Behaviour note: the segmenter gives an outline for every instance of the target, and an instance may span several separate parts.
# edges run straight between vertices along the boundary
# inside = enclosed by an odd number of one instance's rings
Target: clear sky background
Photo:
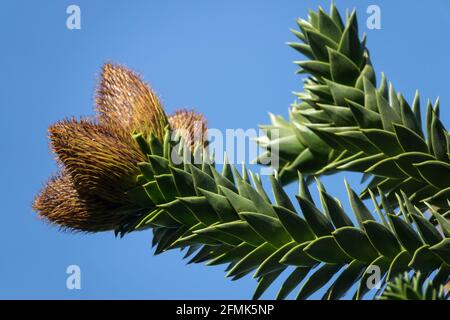
[[[39,221],[31,209],[33,198],[56,167],[48,148],[46,129],[51,123],[69,116],[92,115],[94,89],[101,66],[107,60],[126,65],[142,74],[160,95],[169,113],[180,107],[194,107],[208,118],[210,126],[216,128],[252,128],[268,122],[268,111],[286,116],[289,105],[295,100],[290,91],[301,89],[300,77],[294,74],[296,68],[291,61],[302,58],[284,43],[295,39],[288,30],[294,27],[296,17],[306,17],[308,8],[329,7],[329,1],[264,1],[258,0],[196,1],[27,1],[7,0],[0,3],[0,201],[0,298],[30,298],[217,299],[246,299],[251,297],[256,282],[249,277],[233,282],[224,278],[223,267],[208,267],[201,265],[187,265],[178,250],[154,257],[152,253],[150,232],[139,232],[117,240],[112,233],[89,235],[64,233]],[[352,1],[336,0],[337,6],[343,12],[348,8],[357,7],[361,30],[368,32],[368,44],[377,73],[384,71],[398,90],[411,100],[415,89],[419,87],[423,99],[441,97],[442,117],[447,124],[450,117],[449,60],[450,0],[419,1]],[[371,4],[380,5],[382,14],[382,30],[365,30],[366,8]],[[82,274],[82,290],[66,290],[66,267],[73,264],[80,265]],[[66,7],[74,3],[81,7],[82,30],[66,29]],[[328,190],[347,204],[342,175],[322,179]],[[263,297],[274,298],[279,287],[279,281]],[[346,174],[353,186],[358,189],[359,176]],[[289,193],[294,194],[297,186],[288,186]]]

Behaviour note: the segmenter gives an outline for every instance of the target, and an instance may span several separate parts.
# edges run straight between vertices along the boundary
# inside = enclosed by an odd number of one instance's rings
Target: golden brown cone
[[[160,102],[154,93],[135,73],[121,66],[106,64],[103,68],[101,82],[98,87],[96,100],[98,116],[95,121],[84,119],[79,120],[71,119],[61,121],[49,127],[49,135],[53,151],[62,167],[63,173],[51,179],[35,200],[34,207],[41,217],[66,229],[79,230],[93,232],[117,229],[125,218],[113,211],[129,203],[125,192],[136,186],[136,177],[140,173],[137,164],[148,160],[132,137],[131,132],[140,132],[147,136],[153,133],[158,139],[163,139],[165,128],[169,123]],[[205,144],[207,140],[206,131],[206,121],[202,115],[189,110],[179,110],[169,118],[171,129],[181,133],[185,141],[193,146],[199,143]]]
[[[96,232],[114,230],[118,227],[123,219],[121,215],[112,213],[115,207],[108,203],[96,197],[86,194],[78,192],[71,178],[68,174],[63,173],[50,179],[45,187],[36,198],[32,208],[38,212],[40,217],[49,222],[58,225],[64,229],[91,232]]]
[[[194,146],[201,143],[203,146],[207,141],[207,124],[206,120],[203,115],[191,110],[182,109],[177,111],[169,117],[169,121],[171,129],[179,132],[186,143]]]
[[[129,190],[136,185],[136,177],[139,172],[137,163],[147,160],[129,134],[104,125],[94,123],[86,119],[76,120],[70,119],[61,121],[49,127],[49,135],[54,152],[67,173],[71,176],[77,189],[85,191],[111,202],[118,203],[126,203],[125,191]]]
[[[157,96],[141,78],[132,71],[122,66],[106,63],[102,69],[101,79],[97,91],[96,101],[99,123],[113,127],[117,126],[123,128],[126,132],[130,133],[136,130],[147,135],[152,133],[157,137],[162,140],[164,136],[164,129],[168,124],[167,119],[162,106]]]

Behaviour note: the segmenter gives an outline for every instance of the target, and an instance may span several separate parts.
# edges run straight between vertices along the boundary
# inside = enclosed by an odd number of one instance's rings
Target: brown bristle
[[[171,128],[175,131],[179,131],[185,142],[193,146],[197,144],[205,145],[207,138],[207,124],[206,120],[203,115],[191,110],[182,109],[177,111],[169,117],[169,121]]]
[[[50,223],[55,224],[64,229],[89,232],[97,232],[117,229],[124,217],[113,213],[115,207],[108,203],[94,196],[78,192],[71,178],[68,174],[63,173],[52,178],[36,198],[33,205],[33,209],[38,212],[39,216]]]
[[[133,131],[141,132],[147,135],[152,133],[157,137],[162,140],[164,135],[164,129],[168,124],[167,119],[162,106],[157,96],[139,76],[130,70],[122,66],[106,63],[102,69],[101,79],[97,91],[96,102],[99,122],[111,126],[118,126],[130,133]]]
[[[72,119],[57,122],[49,128],[49,135],[53,151],[64,168],[71,176],[77,188],[82,188],[105,200],[120,203],[126,202],[124,192],[135,186],[135,179],[138,172],[137,163],[145,161],[145,157],[129,134],[108,126],[94,123],[89,120],[83,119],[79,121]]]

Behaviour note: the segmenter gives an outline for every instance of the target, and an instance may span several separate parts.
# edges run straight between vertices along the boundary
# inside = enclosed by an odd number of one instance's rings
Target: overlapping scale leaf
[[[433,105],[429,101],[427,105],[425,130],[421,129],[420,94],[416,94],[411,104],[389,84],[384,74],[377,89],[375,75],[364,39],[360,38],[355,11],[349,14],[344,25],[336,7],[332,4],[329,15],[321,8],[316,12],[310,12],[308,20],[298,19],[299,31],[292,31],[301,42],[288,44],[306,56],[307,60],[294,62],[301,68],[300,73],[310,76],[304,81],[304,91],[296,93],[299,101],[292,105],[288,122],[279,116],[271,116],[272,125],[262,126],[268,136],[259,140],[261,146],[267,150],[259,162],[263,163],[272,157],[278,160],[280,181],[284,184],[296,180],[297,170],[306,175],[330,174],[337,170],[357,171],[374,177],[362,194],[364,200],[370,198],[370,192],[376,192],[380,187],[390,205],[396,207],[397,201],[395,194],[406,193],[413,204],[422,210],[426,210],[425,199],[441,213],[449,211],[448,203],[450,183],[449,134],[439,116],[439,100]]]
[[[216,170],[207,151],[201,145],[193,150],[176,141],[171,141],[168,131],[163,142],[151,137],[146,141],[138,134],[135,139],[149,160],[138,165],[142,174],[136,178],[139,186],[127,194],[140,209],[116,232],[122,235],[130,231],[152,228],[154,235],[153,243],[157,254],[174,249],[185,249],[192,263],[204,263],[208,265],[226,265],[227,274],[233,281],[251,274],[259,281],[253,298],[259,298],[280,277],[287,274],[277,298],[285,298],[297,288],[296,297],[303,300],[326,286],[325,299],[340,299],[353,291],[353,298],[363,298],[371,290],[368,286],[373,270],[378,270],[381,282],[390,282],[405,271],[419,271],[427,276],[437,285],[449,281],[449,245],[450,229],[448,221],[449,167],[448,133],[439,118],[439,104],[428,104],[425,133],[421,125],[419,94],[411,105],[383,77],[377,90],[375,76],[365,44],[359,37],[355,11],[349,14],[345,24],[333,4],[330,13],[310,11],[309,20],[298,20],[300,30],[293,33],[304,43],[291,45],[311,60],[296,63],[311,77],[305,80],[304,92],[298,93],[299,102],[292,106],[289,122],[272,114],[272,125],[262,126],[267,136],[258,141],[267,151],[258,161],[264,164],[275,155],[280,164],[278,178],[271,177],[273,202],[257,176],[243,168],[241,173],[232,165],[225,162],[222,173]],[[316,181],[323,210],[313,202],[305,178],[339,170],[358,171],[373,177],[360,197],[346,184],[352,216]],[[296,179],[301,171],[297,198],[302,212],[298,212],[281,185]],[[362,200],[372,198],[377,218]]]
[[[142,185],[134,191],[136,203],[143,208],[135,220],[126,224],[120,232],[124,233],[139,229],[153,228],[155,255],[174,249],[186,249],[191,263],[204,263],[208,265],[227,265],[227,276],[234,281],[252,273],[258,283],[253,298],[259,298],[280,276],[286,275],[277,298],[285,298],[298,287],[296,297],[301,299],[307,298],[326,285],[328,289],[322,299],[338,299],[346,296],[353,289],[355,298],[363,298],[370,290],[367,284],[375,267],[379,269],[381,278],[392,279],[403,272],[414,269],[428,275],[437,270],[439,276],[436,281],[446,281],[448,276],[450,249],[449,228],[447,220],[436,211],[432,212],[443,233],[437,229],[405,193],[396,194],[399,208],[397,213],[387,204],[382,194],[380,207],[373,192],[373,203],[379,215],[378,220],[358,195],[346,184],[352,215],[348,214],[337,200],[327,193],[320,181],[316,182],[322,209],[316,206],[307,183],[301,174],[298,179],[299,191],[297,198],[302,212],[297,212],[290,198],[285,192],[277,178],[271,177],[271,192],[266,191],[259,177],[243,168],[241,173],[232,165],[225,163],[223,172],[218,172],[205,150],[192,155],[176,141],[159,144],[158,155],[148,154],[148,161],[139,165],[142,174],[138,179]],[[158,145],[155,141],[140,142],[141,148],[151,151],[152,145]],[[182,160],[180,164],[169,156],[177,147]]]

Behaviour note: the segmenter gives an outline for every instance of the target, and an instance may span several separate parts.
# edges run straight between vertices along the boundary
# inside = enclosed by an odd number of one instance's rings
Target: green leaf
[[[194,185],[196,189],[200,188],[216,193],[218,192],[216,183],[215,183],[214,179],[209,176],[209,175],[205,173],[195,166],[194,165],[190,165],[190,170],[192,174]]]
[[[237,213],[246,212],[257,212],[257,210],[253,202],[234,192],[226,188],[219,186],[220,191],[222,192],[231,204],[234,209]]]
[[[325,236],[312,241],[304,250],[307,254],[318,261],[327,263],[332,264],[346,263],[352,260],[340,247],[333,236]]]
[[[436,269],[440,266],[442,262],[430,249],[430,245],[424,245],[418,249],[414,254],[409,266],[415,270],[419,271],[426,274]]]
[[[299,170],[298,174],[299,180],[299,195],[304,198],[311,202],[313,205],[314,203],[312,196],[310,192],[307,184],[304,178],[300,172]]]
[[[312,294],[324,286],[332,277],[334,275],[341,269],[342,265],[334,264],[325,264],[317,270],[306,280],[301,289],[297,297],[297,300],[303,300],[307,298]]]
[[[227,273],[226,277],[234,277],[240,274],[248,272],[254,270],[260,263],[260,261],[265,259],[272,254],[276,250],[273,246],[267,243],[264,243],[252,251],[243,258]]]
[[[351,188],[346,180],[345,183],[352,210],[355,215],[360,226],[363,227],[363,222],[370,220],[375,220],[371,213],[370,212],[361,200]]]
[[[157,255],[165,251],[166,250],[178,239],[188,230],[188,227],[179,227],[181,228],[173,229],[166,229],[167,231],[163,234],[158,243],[154,254]]]
[[[213,226],[215,228],[238,238],[247,243],[253,246],[257,246],[261,245],[265,240],[260,236],[251,228],[247,222],[243,221],[234,221],[232,222],[224,223]]]
[[[392,132],[393,130],[393,124],[395,123],[402,124],[401,119],[394,109],[392,108],[383,96],[379,93],[377,93],[377,103],[384,129]]]
[[[162,175],[155,175],[154,177],[157,184],[166,201],[170,201],[176,198],[179,194],[175,185],[175,183],[171,174],[164,174]]]
[[[305,278],[311,269],[307,267],[297,267],[289,276],[284,282],[280,289],[280,290],[277,295],[276,299],[279,300],[285,299]]]
[[[376,250],[372,245],[365,233],[359,229],[352,227],[343,227],[333,232],[333,235],[338,244],[344,251],[348,255],[354,259],[365,262],[370,262],[377,258],[378,254]]]
[[[409,270],[409,266],[408,265],[411,260],[411,255],[405,250],[403,250],[395,257],[391,264],[389,268],[388,274],[386,278],[386,281],[391,281],[400,274]]]
[[[289,42],[286,44],[288,45],[299,52],[304,55],[310,59],[314,59],[314,55],[312,51],[310,46],[306,44],[301,43]]]
[[[287,266],[280,263],[281,258],[297,244],[293,241],[286,244],[277,250],[265,260],[259,266],[254,275],[254,278],[258,278],[264,276],[268,274],[282,269],[284,270]]]
[[[236,212],[228,201],[227,198],[221,195],[199,188],[200,193],[205,197],[213,209],[219,217],[223,222],[227,222],[234,221],[240,219]]]
[[[355,121],[351,112],[348,107],[344,107],[324,104],[317,104],[317,106],[325,112],[326,118],[328,120],[332,119],[332,121],[335,125],[336,126],[346,126],[346,125],[354,123]]]
[[[312,75],[318,77],[331,78],[330,69],[330,64],[326,62],[319,61],[313,60],[308,60],[306,61],[296,61],[295,63],[300,66],[303,70]]]
[[[216,169],[213,166],[209,165],[210,170],[217,185],[219,185],[227,188],[235,192],[239,192],[238,191],[233,183],[224,176],[222,174],[218,173]]]
[[[241,244],[233,248],[232,248],[218,256],[214,258],[208,262],[207,263],[208,266],[217,265],[233,262],[247,255],[256,248],[246,243],[241,243]]]
[[[444,162],[438,161],[426,161],[415,165],[419,171],[421,175],[426,181],[440,189],[444,189],[450,187],[450,165]]]
[[[288,265],[296,266],[301,267],[313,267],[317,265],[318,264],[317,260],[313,259],[307,254],[304,251],[305,247],[308,246],[309,242],[305,242],[296,246],[289,251],[280,259],[280,263],[282,263]]]
[[[135,141],[143,153],[146,155],[152,154],[150,147],[144,137],[142,133],[138,133],[132,135],[133,140]]]
[[[276,203],[279,207],[283,207],[291,211],[295,211],[295,209],[293,205],[288,196],[277,179],[272,175],[270,176],[269,176],[272,187],[273,194],[275,199]]]
[[[346,101],[349,100],[361,104],[364,102],[364,92],[356,88],[349,86],[344,85],[325,79],[325,81],[331,92],[334,101],[336,105],[346,105]]]
[[[289,242],[293,240],[277,219],[262,214],[249,212],[244,212],[239,214],[251,227],[256,232],[269,243],[278,248],[283,246]]]
[[[153,176],[154,176],[153,170],[150,164],[146,162],[140,162],[142,163],[138,163],[138,166],[140,171],[147,180],[153,180]]]
[[[423,244],[420,238],[411,226],[402,219],[395,215],[389,214],[388,216],[392,224],[396,234],[402,246],[406,249],[412,254],[419,248],[423,245]]]
[[[273,208],[270,203],[265,200],[255,189],[251,187],[251,185],[246,182],[244,182],[242,186],[246,193],[249,200],[253,203],[256,208],[256,212],[266,215],[274,217],[276,217],[276,214]]]
[[[345,268],[335,281],[330,289],[329,293],[326,298],[329,300],[336,300],[341,298],[356,282],[360,277],[365,268],[365,264],[359,261],[355,260],[345,267]]]
[[[168,214],[164,210],[160,209],[156,209],[152,211],[152,212],[139,222],[139,223],[135,228],[135,229],[139,229],[140,227],[149,225],[157,227],[170,228],[177,228],[181,225]]]
[[[339,28],[340,30],[344,30],[345,27],[342,21],[342,19],[336,7],[332,1],[330,8],[330,15],[332,19]]]
[[[277,270],[260,278],[258,281],[258,285],[253,295],[253,300],[258,300],[270,286],[278,277],[281,274],[283,270]]]
[[[374,86],[375,81],[372,83],[368,78],[364,77],[363,80],[365,96],[364,102],[364,106],[368,109],[378,114],[380,123],[381,123],[381,117],[379,116],[379,112],[377,102],[376,93],[376,89]]]
[[[149,162],[153,170],[154,175],[170,174],[169,166],[170,165],[168,160],[160,156],[154,155],[150,155],[148,156]]]
[[[303,197],[296,195],[297,199],[299,203],[304,216],[310,227],[314,233],[318,236],[323,236],[331,234],[334,229],[331,223],[326,216],[321,213],[310,201]]]
[[[430,248],[431,251],[442,259],[446,264],[450,266],[450,238],[444,238],[440,243],[436,244]]]
[[[270,204],[272,203],[270,199],[265,190],[261,180],[261,176],[258,174],[250,171],[250,174],[253,185],[257,193],[262,197],[265,202]]]
[[[319,9],[318,18],[319,31],[323,34],[336,42],[340,40],[342,33],[341,29],[338,27],[331,17],[326,14],[322,9]]]
[[[161,156],[164,156],[164,148],[160,141],[159,140],[155,135],[151,134],[149,137],[148,142],[151,152],[147,153],[150,154]]]
[[[354,11],[348,20],[347,25],[344,31],[339,44],[338,51],[345,55],[345,56],[350,57],[357,66],[360,66],[363,60],[363,47],[358,37],[358,30],[357,23],[356,12]]]
[[[428,147],[422,137],[412,130],[404,126],[395,124],[394,123],[393,127],[399,143],[405,152],[417,152],[428,153]]]
[[[218,215],[214,211],[209,204],[206,197],[179,197],[179,199],[198,221],[202,222],[206,225],[210,225],[215,223],[220,220]]]
[[[383,255],[392,259],[396,257],[399,253],[401,251],[401,247],[397,240],[395,236],[388,228],[381,224],[375,221],[365,221],[364,224],[364,228],[370,241],[375,248]]]
[[[423,133],[421,128],[420,117],[420,109],[418,113],[419,115],[419,119],[417,119],[415,112],[412,110],[401,94],[400,96],[400,104],[402,123],[408,128],[414,132],[418,135],[423,138]],[[420,101],[416,101],[416,99],[415,99],[413,103],[414,104],[414,108],[420,108]],[[419,106],[415,105],[419,102]],[[416,93],[416,97],[417,97],[418,93]]]
[[[296,242],[301,243],[311,240],[315,238],[314,234],[308,225],[305,220],[300,217],[295,213],[285,208],[277,206],[273,206],[281,223],[286,230],[290,235]]]
[[[342,143],[342,139],[347,141],[346,145],[352,144],[353,145],[359,150],[363,151],[366,154],[375,154],[379,153],[379,151],[367,138],[362,132],[354,130],[348,130],[350,131],[340,132],[336,133],[335,136],[338,140],[338,141]]]
[[[432,206],[425,202],[425,203],[431,212],[434,217],[438,222],[442,229],[444,235],[448,238],[450,237],[450,222],[436,211]]]
[[[435,226],[426,219],[423,217],[413,213],[410,214],[418,228],[418,230],[422,238],[423,240],[424,238],[425,243],[430,245],[434,245],[438,243],[442,240],[442,236],[441,235]]]
[[[409,177],[401,170],[398,168],[397,163],[394,158],[388,158],[381,161],[380,161],[371,167],[365,170],[366,173],[370,173],[374,175],[391,178],[394,179],[405,179]]]
[[[447,151],[447,147],[445,135],[446,131],[444,127],[435,112],[433,112],[431,127],[431,143],[434,154],[438,160],[444,161],[448,161]]]
[[[336,228],[339,228],[347,226],[353,226],[353,223],[340,205],[337,200],[331,197],[327,192],[324,191],[320,193],[325,205],[324,209],[329,217]]]
[[[378,153],[374,155],[361,158],[348,162],[345,164],[336,168],[340,169],[338,170],[343,170],[361,172],[365,172],[378,163],[385,158],[385,155],[381,153]]]
[[[209,237],[213,239],[232,246],[236,246],[240,244],[242,240],[238,238],[230,235],[211,226],[212,227],[209,227],[194,231],[194,234],[198,234],[200,235]]]
[[[375,145],[379,150],[385,154],[390,157],[396,156],[404,151],[402,149],[398,141],[396,136],[394,133],[378,129],[362,129],[361,131],[364,133],[371,143]]]
[[[333,49],[337,48],[337,44],[329,38],[319,33],[312,30],[307,30],[305,33],[312,51],[314,55],[317,60],[327,62],[328,60],[328,56],[327,47],[333,48]]]
[[[234,180],[233,172],[226,155],[224,155],[224,161],[222,172],[222,176],[234,184],[235,181]]]
[[[146,191],[142,186],[139,186],[127,191],[126,196],[134,203],[142,207],[143,208],[150,208],[154,206],[154,202],[152,200],[148,195]]]
[[[381,118],[379,114],[359,104],[349,100],[347,100],[350,109],[355,120],[361,128],[366,129],[374,128],[377,129],[383,129]]]
[[[353,86],[355,83],[360,73],[358,66],[351,60],[347,57],[341,53],[335,50],[328,48],[329,59],[330,63],[329,67],[331,70],[332,81],[346,85]]]
[[[196,193],[195,192],[192,176],[190,174],[183,170],[171,166],[170,169],[172,175],[178,192],[181,196],[190,196]]]

